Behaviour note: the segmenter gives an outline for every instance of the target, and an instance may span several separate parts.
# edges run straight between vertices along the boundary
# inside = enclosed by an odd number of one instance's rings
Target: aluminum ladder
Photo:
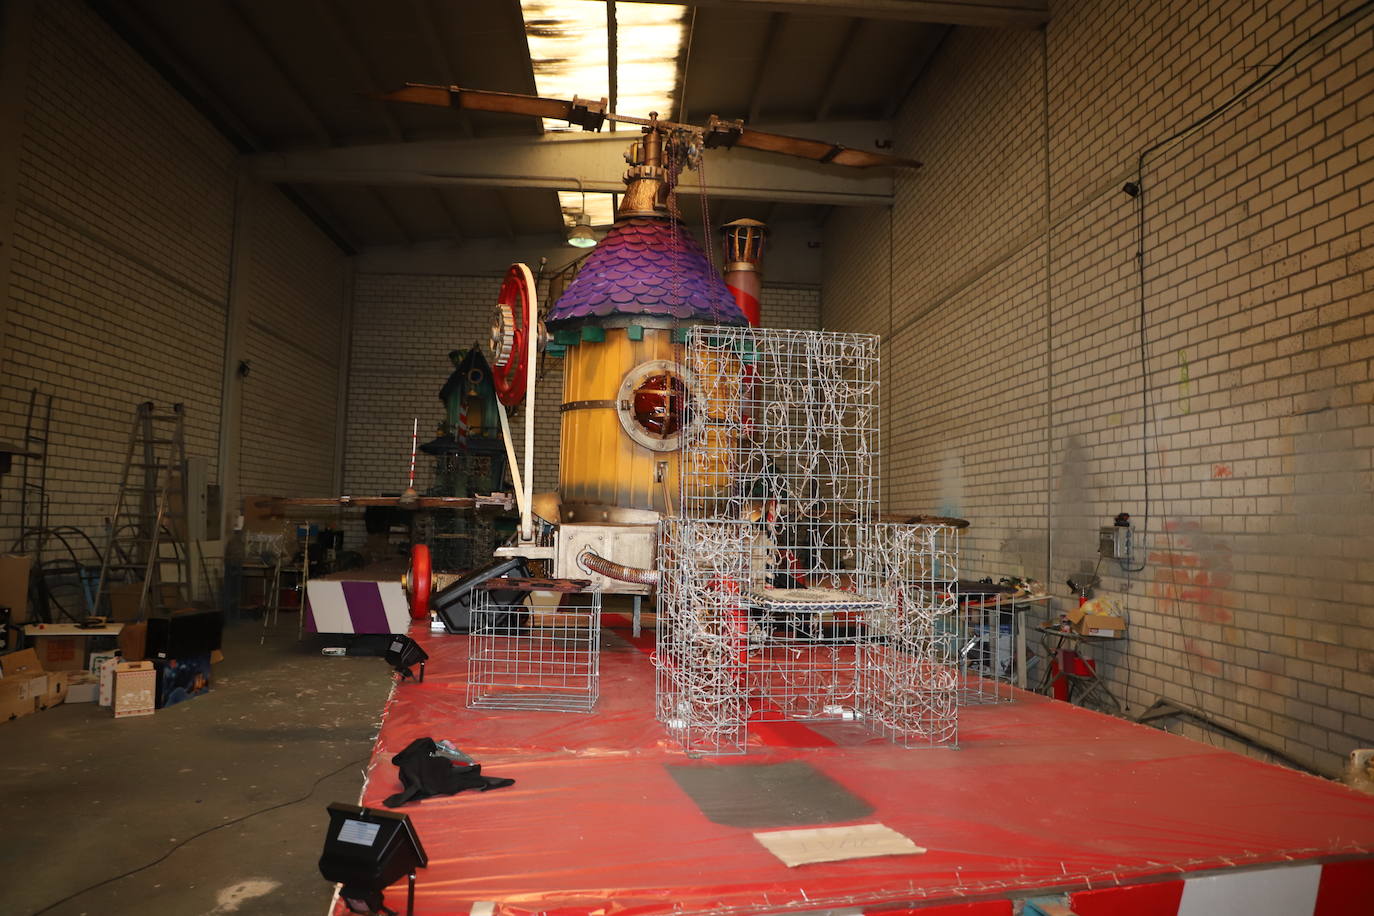
[[[162,412],[151,402],[143,402],[136,408],[115,504],[107,523],[107,542],[98,585],[96,607],[110,610],[110,592],[114,585],[136,581],[135,576],[142,576],[137,619],[145,619],[154,612],[171,610],[185,605],[190,589],[184,489],[186,461],[184,404],[175,404]]]

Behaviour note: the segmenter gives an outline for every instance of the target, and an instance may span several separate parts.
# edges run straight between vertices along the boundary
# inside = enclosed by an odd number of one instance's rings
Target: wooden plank
[[[564,593],[579,593],[591,585],[590,580],[574,579],[518,578],[494,578],[479,584],[480,588],[495,591],[502,590],[531,592],[536,591],[550,591]]]

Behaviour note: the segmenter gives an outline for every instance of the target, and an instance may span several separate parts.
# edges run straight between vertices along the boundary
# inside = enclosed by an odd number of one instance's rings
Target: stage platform
[[[467,638],[415,628],[411,634],[431,654],[424,683],[397,684],[386,707],[361,804],[375,807],[401,787],[391,757],[417,737],[448,738],[482,764],[484,774],[517,780],[511,788],[430,799],[405,806],[430,857],[417,879],[416,914],[903,913],[949,916],[1011,916],[1014,899],[1065,893],[1078,916],[1225,916],[1367,916],[1374,913],[1374,797],[1182,738],[1020,691],[1011,703],[963,708],[958,749],[903,749],[869,736],[855,723],[757,725],[746,756],[689,759],[677,749],[654,718],[653,631],[633,642],[627,629],[602,629],[600,704],[594,713],[471,711],[464,706]],[[755,838],[756,831],[880,823],[910,839],[925,852],[787,867]],[[404,912],[403,883],[388,891],[388,904]],[[728,798],[743,785],[756,787],[733,806]]]

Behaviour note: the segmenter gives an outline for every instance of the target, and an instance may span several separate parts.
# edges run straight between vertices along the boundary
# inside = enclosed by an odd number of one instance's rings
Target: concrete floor
[[[259,625],[248,621],[225,629],[224,661],[215,667],[212,692],[147,717],[117,720],[95,704],[66,705],[0,725],[0,913],[61,916],[172,913],[182,915],[324,914],[333,889],[317,872],[329,801],[356,801],[390,682],[390,671],[379,657],[322,657],[319,642],[297,642],[295,616],[284,614],[276,634],[259,647]],[[223,822],[309,794],[308,798],[188,841],[192,835]],[[171,851],[161,863],[82,893],[90,886],[146,865]]]

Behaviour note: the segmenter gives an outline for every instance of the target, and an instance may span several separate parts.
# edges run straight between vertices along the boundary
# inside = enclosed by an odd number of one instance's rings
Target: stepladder
[[[190,596],[190,562],[186,532],[186,508],[183,494],[186,463],[184,406],[177,403],[161,409],[151,401],[136,406],[115,502],[107,523],[107,534],[95,605],[103,611],[116,611],[115,616],[145,618],[151,614],[179,606]],[[128,606],[137,596],[136,614]],[[111,602],[121,602],[117,610]]]

